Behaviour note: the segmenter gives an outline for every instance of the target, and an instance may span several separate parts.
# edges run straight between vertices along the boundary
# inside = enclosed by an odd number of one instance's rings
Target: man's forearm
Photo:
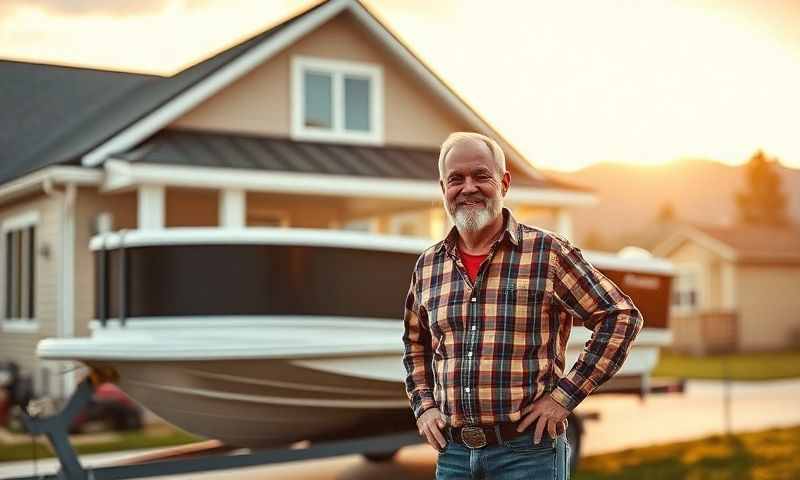
[[[567,375],[559,380],[551,394],[555,401],[571,411],[587,396],[598,387],[610,379],[621,367],[627,357],[631,346],[643,325],[642,314],[630,303],[629,307],[616,310],[603,321],[598,322],[592,336],[573,367]]]

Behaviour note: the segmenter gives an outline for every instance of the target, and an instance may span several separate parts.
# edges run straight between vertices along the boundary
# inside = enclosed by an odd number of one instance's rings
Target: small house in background
[[[570,208],[596,203],[592,190],[548,177],[538,170],[357,0],[326,1],[169,77],[0,60],[0,126],[0,228],[4,237],[0,245],[0,310],[0,360],[15,361],[34,379],[38,393],[67,394],[75,383],[73,376],[35,358],[35,348],[40,338],[88,336],[95,314],[94,282],[95,268],[89,240],[99,232],[194,227],[237,229],[261,227],[363,230],[380,234],[423,236],[438,241],[448,228],[438,183],[437,158],[439,145],[451,131],[478,131],[498,139],[506,154],[513,184],[506,202],[520,220],[572,237]]]
[[[670,319],[674,349],[696,354],[737,351],[766,351],[800,347],[800,227],[796,226],[784,229],[750,226],[709,226],[692,224],[681,227],[653,248],[653,253],[674,263],[676,274],[673,285],[673,296]]]

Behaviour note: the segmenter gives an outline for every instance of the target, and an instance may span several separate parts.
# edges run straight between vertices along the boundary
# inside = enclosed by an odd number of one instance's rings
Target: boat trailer
[[[39,418],[24,412],[22,418],[28,432],[33,435],[45,434],[62,468],[55,474],[15,477],[4,480],[105,480],[138,478],[232,469],[331,457],[352,454],[360,454],[379,458],[402,447],[422,443],[417,431],[412,431],[351,439],[316,443],[307,448],[278,448],[230,454],[235,448],[225,446],[216,441],[204,442],[209,447],[201,447],[204,452],[222,452],[197,456],[198,452],[187,449],[180,455],[166,455],[167,460],[144,461],[136,460],[132,463],[125,463],[95,468],[84,468],[69,440],[68,431],[72,420],[91,399],[95,386],[107,380],[101,372],[92,371],[78,386],[62,410],[51,416]],[[152,459],[154,455],[143,455],[147,459]],[[165,458],[156,454],[154,458]]]

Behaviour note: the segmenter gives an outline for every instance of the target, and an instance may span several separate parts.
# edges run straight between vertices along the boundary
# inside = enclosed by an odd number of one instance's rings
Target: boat
[[[356,437],[415,429],[402,381],[402,306],[416,259],[432,242],[428,239],[332,230],[265,228],[175,228],[110,232],[95,236],[89,243],[95,257],[95,317],[90,323],[91,337],[46,339],[38,343],[37,354],[42,359],[79,361],[96,371],[114,371],[120,388],[158,416],[186,431],[230,445],[259,448],[285,445],[302,440],[315,441]],[[645,325],[621,371],[603,389],[634,378],[641,385],[657,362],[659,348],[671,341],[666,324],[673,267],[663,259],[583,251],[586,258],[630,295],[645,316]],[[574,327],[567,349],[568,369],[589,338],[589,329]]]

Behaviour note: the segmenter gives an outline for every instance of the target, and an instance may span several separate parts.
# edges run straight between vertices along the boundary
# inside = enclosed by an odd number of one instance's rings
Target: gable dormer
[[[419,147],[438,147],[450,132],[469,128],[445,103],[434,95],[370,34],[351,12],[344,11],[301,38],[175,121],[170,127],[232,132],[328,142]]]

